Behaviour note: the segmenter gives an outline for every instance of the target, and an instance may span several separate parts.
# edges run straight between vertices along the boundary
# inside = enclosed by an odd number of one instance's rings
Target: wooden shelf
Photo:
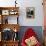
[[[9,10],[14,9],[18,9],[20,7],[0,7],[1,10],[11,9]]]
[[[5,41],[1,42],[1,44],[0,45],[5,46],[18,46],[18,43],[20,42],[16,41],[6,41],[4,42]]]
[[[4,28],[9,28],[13,30],[13,32],[15,28],[18,32],[20,28],[19,24],[14,25],[16,24],[1,24],[1,30],[6,29]]]
[[[0,32],[3,33],[3,30],[7,28],[7,29],[11,29],[10,31],[14,31],[14,33],[16,33],[17,32],[17,34],[20,28],[19,24],[18,24],[18,17],[19,17],[19,7],[0,7],[0,20],[1,20],[1,24],[0,24]],[[18,46],[18,42],[20,41],[17,39],[17,41],[16,41],[16,38],[14,42],[13,40],[15,36],[13,37],[13,39],[10,39],[9,41],[6,41],[3,39],[2,38],[3,38],[1,33],[1,41],[0,41],[0,46]],[[17,18],[14,21],[17,19],[17,24],[9,24],[8,21],[7,17],[12,16],[16,17],[17,16]],[[16,37],[19,38],[16,36]],[[18,35],[16,34],[16,35]],[[16,12],[17,12],[17,13]],[[6,18],[6,19],[5,19]],[[4,35],[4,34],[3,35]],[[13,34],[12,34],[13,35]],[[14,35],[15,35],[15,34]],[[12,37],[11,37],[12,38]]]
[[[2,41],[6,43],[11,42],[9,43],[15,42],[19,42],[19,40],[14,41],[10,40],[11,41]]]

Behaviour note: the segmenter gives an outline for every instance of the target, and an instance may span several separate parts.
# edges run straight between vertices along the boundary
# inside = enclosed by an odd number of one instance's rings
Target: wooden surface
[[[0,46],[2,46],[2,42],[0,40]]]
[[[43,0],[43,4],[44,12],[44,42],[45,46],[46,46],[46,0]]]
[[[18,32],[20,28],[19,24],[3,24],[2,22],[3,16],[5,18],[6,15],[2,15],[0,12],[1,18],[0,17],[1,21],[0,28],[0,32],[1,32],[6,28],[12,29],[14,32],[15,28],[17,31],[15,32]],[[11,40],[12,41],[5,41],[5,42],[1,40],[0,42],[0,46],[18,46],[18,41],[15,41],[15,42]],[[8,11],[14,10],[18,12],[16,15],[18,16],[19,14],[19,7],[0,7],[1,12],[3,10],[10,10]],[[16,14],[12,15],[9,14],[9,15],[6,16],[14,16]]]
[[[4,10],[8,10],[10,12],[12,10],[16,11],[18,13],[14,15],[19,15],[19,7],[0,7],[0,11]]]
[[[18,46],[18,41],[4,41],[2,42],[1,40],[0,45],[1,46]]]
[[[18,32],[20,28],[20,27],[17,23],[16,25],[14,24],[4,24],[0,25],[1,32],[2,31],[6,28],[12,29],[14,31],[15,28]]]
[[[5,17],[14,16],[14,17],[19,16],[19,7],[0,7],[1,12],[3,10],[8,10],[9,12],[8,13],[10,14],[6,15],[2,15],[2,13],[0,13],[1,17],[1,22],[3,25],[3,19],[5,19]],[[9,13],[13,10],[13,11],[18,13],[15,14],[11,14]]]
[[[44,28],[46,25],[46,0],[43,0],[43,4],[44,14]]]
[[[3,19],[5,19],[5,17],[6,15],[3,15],[1,14],[1,24],[0,24],[0,30],[3,30],[4,28],[9,28],[13,30],[16,29],[18,31],[19,30],[19,26],[18,23],[17,24],[8,24],[7,22],[6,24],[3,24]],[[0,7],[1,12],[2,10],[8,10],[11,11],[11,10],[14,10],[16,11],[19,12],[19,7]],[[7,16],[14,16],[15,18],[16,16],[13,15],[7,15]],[[17,14],[18,16],[19,14]],[[17,22],[18,22],[18,21]]]
[[[0,7],[0,10],[4,10],[4,9],[6,10],[9,9],[7,10],[12,9],[18,9],[20,7]]]

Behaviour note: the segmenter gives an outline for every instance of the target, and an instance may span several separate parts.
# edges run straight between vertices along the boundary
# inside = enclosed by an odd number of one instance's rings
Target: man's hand
[[[25,42],[27,45],[28,46],[34,46],[38,43],[37,39],[33,36],[25,40]]]

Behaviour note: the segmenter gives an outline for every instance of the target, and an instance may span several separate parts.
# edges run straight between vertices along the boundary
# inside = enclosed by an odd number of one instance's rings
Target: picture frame
[[[9,15],[9,10],[2,10],[2,15]]]
[[[18,12],[15,10],[10,10],[9,13],[11,15],[16,15]]]
[[[26,17],[29,18],[35,18],[35,8],[33,7],[27,7],[26,10]]]

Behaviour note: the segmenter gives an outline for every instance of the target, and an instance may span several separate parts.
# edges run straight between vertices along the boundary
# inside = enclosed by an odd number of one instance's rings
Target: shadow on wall
[[[20,41],[21,41],[24,35],[25,31],[29,28],[31,28],[35,31],[40,42],[43,43],[43,33],[42,26],[21,26],[20,29],[19,33],[19,37]]]

